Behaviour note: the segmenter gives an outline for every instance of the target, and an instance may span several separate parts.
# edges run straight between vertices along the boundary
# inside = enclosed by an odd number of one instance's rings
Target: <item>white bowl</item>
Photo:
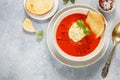
[[[49,24],[48,26],[47,33],[47,41],[48,47],[53,56],[59,61],[64,64],[68,66],[77,68],[80,67],[84,67],[94,63],[100,59],[105,53],[107,49],[109,42],[109,30],[107,26],[107,21],[106,23],[106,27],[104,33],[104,35],[102,35],[99,45],[97,47],[93,52],[86,56],[82,57],[77,57],[71,56],[67,54],[63,51],[62,50],[58,45],[56,41],[56,30],[58,26],[62,19],[71,14],[79,13],[86,14],[88,14],[86,13],[90,10],[92,10],[97,12],[99,12],[94,9],[83,5],[72,5],[74,6],[69,6],[64,8],[57,13],[56,14],[52,19]]]
[[[58,26],[63,19],[69,15],[78,13],[87,15],[87,14],[89,11],[89,9],[79,8],[73,8],[75,9],[71,9],[66,11],[59,16],[56,20],[54,26],[53,31],[52,31],[54,35],[54,41],[53,41],[56,48],[61,55],[70,60],[77,61],[82,61],[89,60],[99,54],[99,53],[102,49],[104,47],[105,37],[107,36],[102,35],[101,38],[100,42],[94,51],[93,51],[89,54],[85,56],[79,57],[77,57],[69,55],[62,50],[58,45],[56,39],[56,31],[58,27]],[[107,26],[107,23],[106,24]]]
[[[54,1],[54,6],[52,10],[46,14],[41,16],[34,15],[30,13],[27,11],[25,6],[26,4],[26,0],[24,0],[24,8],[27,14],[32,18],[38,20],[44,20],[48,19],[54,15],[58,8],[58,3],[59,1],[58,0],[54,0],[55,2]]]

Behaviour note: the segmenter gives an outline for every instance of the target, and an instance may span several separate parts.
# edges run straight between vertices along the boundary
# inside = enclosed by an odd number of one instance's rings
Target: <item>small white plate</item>
[[[54,6],[52,10],[46,14],[41,16],[37,16],[32,14],[27,11],[25,6],[26,2],[26,0],[24,0],[24,8],[27,14],[32,18],[38,20],[44,20],[48,19],[54,15],[58,8],[58,3],[59,1],[58,0],[54,0],[55,2],[54,1]]]

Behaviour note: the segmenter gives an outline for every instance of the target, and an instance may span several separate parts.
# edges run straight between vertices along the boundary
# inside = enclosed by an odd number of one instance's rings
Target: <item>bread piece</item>
[[[97,12],[89,11],[87,15],[86,22],[90,27],[92,31],[95,35],[96,38],[100,37],[104,31],[105,27],[105,21],[103,15]]]
[[[28,32],[36,32],[35,28],[33,27],[32,22],[30,19],[26,18],[25,18],[23,22],[23,29]]]
[[[26,10],[32,14],[40,16],[45,14],[51,10],[53,8],[54,4],[54,0],[26,0]]]

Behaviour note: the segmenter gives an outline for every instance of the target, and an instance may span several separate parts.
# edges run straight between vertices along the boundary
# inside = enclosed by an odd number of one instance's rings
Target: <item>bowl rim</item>
[[[91,59],[86,61],[72,61],[65,58],[61,55],[59,53],[55,48],[52,40],[53,37],[51,33],[53,24],[57,17],[58,16],[63,12],[72,8],[77,8],[75,7],[82,8],[80,7],[85,8],[92,10],[97,11],[97,10],[88,6],[79,4],[74,4],[76,5],[70,5],[63,8],[56,13],[51,20],[48,25],[47,32],[46,36],[47,46],[52,56],[59,62],[64,65],[69,66],[67,67],[77,68],[86,67],[91,65],[95,63],[101,59],[105,54],[106,50],[107,51],[109,44],[110,40],[109,36],[110,38],[109,27],[106,26],[107,30],[105,31],[108,32],[106,39],[106,41],[104,47],[98,55]]]
[[[27,11],[26,6],[26,0],[24,0],[24,9],[25,11],[28,15],[29,16],[34,19],[39,20],[46,20],[52,17],[56,12],[58,10],[59,0],[54,0],[54,5],[52,9],[53,10],[51,10],[47,13],[43,15],[39,16],[32,14],[31,13]]]

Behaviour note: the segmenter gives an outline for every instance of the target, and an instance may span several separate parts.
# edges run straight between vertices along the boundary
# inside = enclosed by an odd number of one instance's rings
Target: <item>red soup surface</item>
[[[91,30],[90,30],[90,34],[89,36],[85,36],[83,39],[78,42],[74,42],[69,38],[68,33],[69,29],[73,23],[77,21],[78,20],[83,20],[86,26],[90,29],[89,27],[86,23],[85,20],[87,16],[88,15],[80,14],[74,14],[70,15],[64,18],[60,23],[57,29],[56,34],[56,38],[58,46],[67,54],[69,55],[78,57],[85,56],[91,53],[98,45],[100,41],[100,38],[97,38],[96,40],[95,36]]]

